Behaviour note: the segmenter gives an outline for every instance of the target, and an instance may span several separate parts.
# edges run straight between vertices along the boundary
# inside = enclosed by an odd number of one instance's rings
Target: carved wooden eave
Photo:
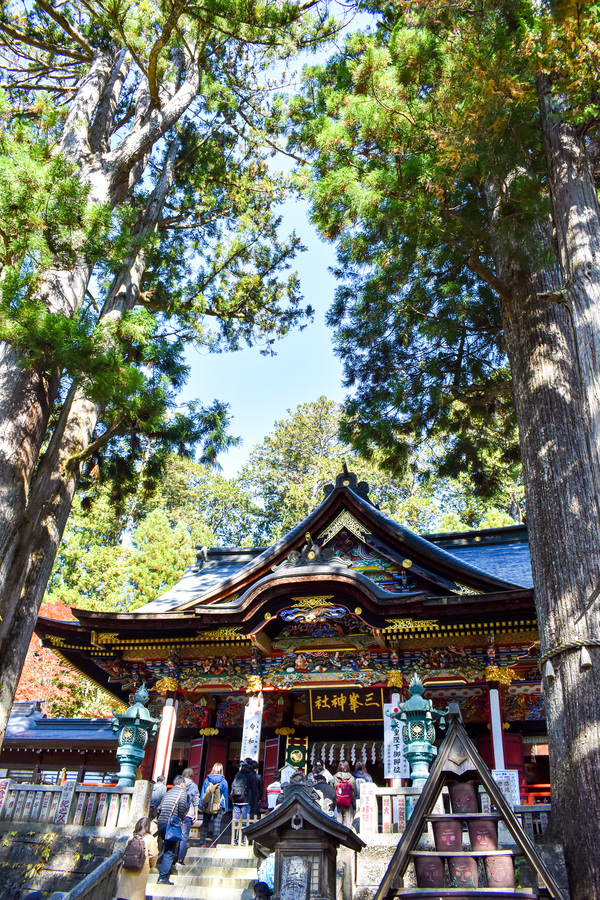
[[[313,540],[326,542],[336,536],[336,521],[340,531],[351,518],[359,537],[371,550],[384,555],[401,566],[409,556],[412,573],[425,579],[439,592],[448,593],[466,591],[475,591],[481,594],[515,590],[518,586],[490,575],[465,563],[421,537],[389,519],[349,486],[342,484],[337,486],[307,518],[285,536],[250,562],[234,575],[213,588],[181,604],[177,610],[182,612],[200,606],[222,603],[233,596],[244,594],[260,579],[285,562],[291,553],[300,552],[308,532]],[[138,616],[146,615],[150,611],[143,608],[132,614]]]

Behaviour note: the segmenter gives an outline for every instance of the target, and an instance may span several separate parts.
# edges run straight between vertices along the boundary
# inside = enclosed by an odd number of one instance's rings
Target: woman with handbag
[[[167,884],[173,884],[169,877],[172,866],[177,853],[182,834],[182,823],[189,805],[185,780],[182,776],[178,774],[173,781],[173,786],[166,794],[160,804],[158,822],[158,832],[164,842],[162,861],[160,865],[158,883]]]

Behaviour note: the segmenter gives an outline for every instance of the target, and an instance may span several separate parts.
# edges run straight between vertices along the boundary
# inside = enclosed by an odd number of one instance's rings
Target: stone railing
[[[149,801],[149,782],[139,781],[132,787],[83,785],[70,780],[62,785],[51,785],[16,783],[9,780],[0,780],[0,823],[26,823],[32,825],[94,827],[112,832],[116,829],[129,827],[146,812]]]
[[[515,806],[514,809],[515,813],[520,820],[524,829],[532,841],[538,840],[545,832],[548,825],[548,820],[551,809],[551,804],[526,804]]]
[[[372,783],[362,783],[360,790],[359,812],[361,836],[380,834],[402,834],[406,827],[406,822],[421,793],[421,788],[403,787],[380,787]]]

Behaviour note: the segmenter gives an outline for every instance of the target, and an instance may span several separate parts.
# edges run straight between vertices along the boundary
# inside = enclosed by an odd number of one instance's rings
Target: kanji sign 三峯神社
[[[342,722],[381,721],[383,717],[383,698],[381,689],[371,690],[349,689],[310,690],[310,717],[312,722]]]

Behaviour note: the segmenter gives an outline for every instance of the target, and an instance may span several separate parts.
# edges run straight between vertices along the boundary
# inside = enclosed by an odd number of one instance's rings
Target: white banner
[[[263,695],[261,693],[257,695],[251,695],[245,709],[240,757],[242,761],[249,757],[253,760],[258,762],[259,758],[263,705]]]
[[[383,704],[384,740],[384,778],[410,778],[410,765],[404,754],[404,744],[402,734],[402,723],[398,721],[395,730],[392,726],[392,721],[389,714],[398,710],[398,703]]]

